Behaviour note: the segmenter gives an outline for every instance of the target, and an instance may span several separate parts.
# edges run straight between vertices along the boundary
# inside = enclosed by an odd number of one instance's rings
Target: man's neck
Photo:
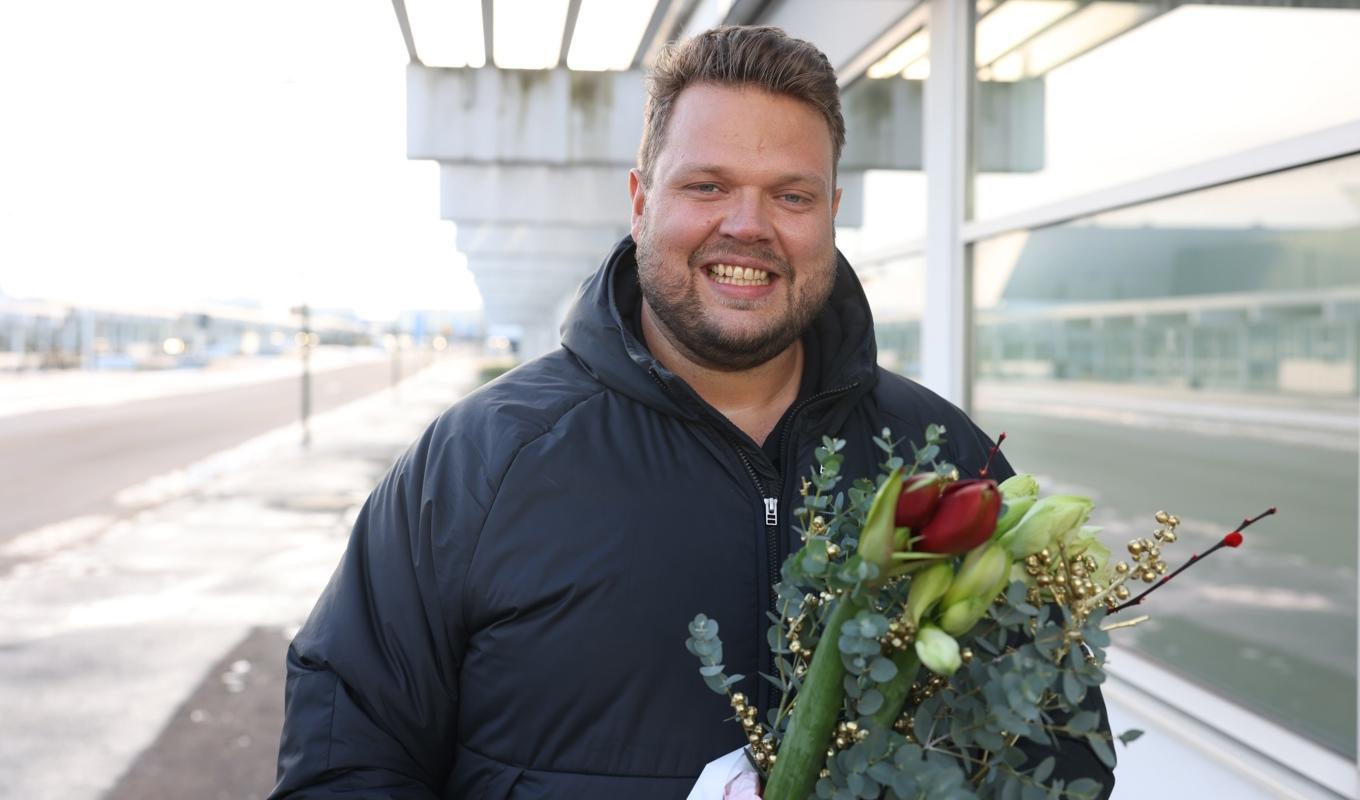
[[[706,401],[758,444],[762,444],[797,397],[804,369],[804,349],[801,341],[797,341],[783,352],[766,362],[750,369],[738,371],[718,370],[696,362],[675,346],[660,326],[649,306],[644,302],[642,306],[642,332],[649,350],[666,368],[684,380]]]

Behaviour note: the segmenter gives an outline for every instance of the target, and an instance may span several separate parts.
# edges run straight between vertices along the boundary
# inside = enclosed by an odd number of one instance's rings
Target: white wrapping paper
[[[759,783],[758,774],[747,758],[744,748],[739,748],[713,761],[706,765],[686,800],[756,800],[759,796],[758,789]]]

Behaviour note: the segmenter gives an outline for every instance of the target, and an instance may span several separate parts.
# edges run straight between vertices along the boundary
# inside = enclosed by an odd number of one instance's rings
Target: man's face
[[[643,297],[662,333],[687,359],[709,368],[735,372],[765,363],[795,342],[828,299],[835,274],[834,219],[840,194],[834,187],[832,135],[821,113],[805,102],[759,89],[702,84],[686,88],[676,100],[648,186],[635,169],[630,177],[633,211],[632,225]]]

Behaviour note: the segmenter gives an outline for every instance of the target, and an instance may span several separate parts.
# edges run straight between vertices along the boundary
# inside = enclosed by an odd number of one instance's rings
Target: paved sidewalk
[[[451,355],[392,390],[384,391],[313,419],[313,448],[301,450],[294,429],[275,432],[242,447],[216,471],[200,467],[192,482],[163,482],[143,490],[158,502],[128,518],[104,521],[88,531],[39,531],[19,537],[0,554],[0,788],[0,798],[65,800],[264,797],[271,785],[281,708],[282,662],[287,639],[304,618],[336,564],[359,506],[393,461],[432,419],[471,385],[476,365],[471,358]]]
[[[0,371],[0,417],[58,409],[100,407],[138,400],[201,392],[298,376],[301,370],[300,357],[295,351],[272,356],[240,356],[219,358],[204,366],[157,370],[51,370],[18,372]],[[323,345],[313,349],[310,366],[315,377],[329,371],[359,364],[391,362],[393,356],[380,348]],[[402,356],[409,360],[412,351],[406,351]]]

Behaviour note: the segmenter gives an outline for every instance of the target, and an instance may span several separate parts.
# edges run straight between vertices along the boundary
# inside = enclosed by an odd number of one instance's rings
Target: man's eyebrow
[[[825,176],[819,175],[813,173],[795,172],[780,176],[776,183],[783,184],[803,183],[813,185],[819,187],[823,187],[830,182]]]
[[[831,182],[824,176],[808,172],[791,172],[780,175],[772,182],[776,185],[799,184],[806,184],[818,187],[824,187]],[[685,181],[698,176],[710,175],[720,177],[726,175],[726,171],[722,166],[706,164],[698,164],[677,170],[678,176]]]

